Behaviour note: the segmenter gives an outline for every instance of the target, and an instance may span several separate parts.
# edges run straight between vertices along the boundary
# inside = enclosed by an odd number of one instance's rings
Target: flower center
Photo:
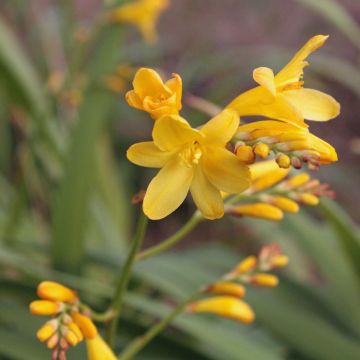
[[[195,142],[195,143],[185,146],[183,150],[179,153],[179,156],[183,162],[184,162],[187,167],[191,167],[198,164],[200,159],[202,155],[202,151],[199,143]]]

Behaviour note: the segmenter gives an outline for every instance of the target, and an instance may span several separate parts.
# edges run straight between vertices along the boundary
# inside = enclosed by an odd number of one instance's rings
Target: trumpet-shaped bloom
[[[173,74],[173,78],[164,83],[158,73],[152,69],[144,68],[140,68],[135,75],[133,82],[133,90],[126,93],[126,100],[129,105],[135,108],[148,112],[154,120],[165,115],[177,114],[181,108],[182,90],[182,81],[180,76],[176,74]]]
[[[273,70],[266,67],[261,67],[254,70],[253,77],[259,86],[242,94],[230,103],[227,107],[236,110],[240,116],[247,115],[261,115],[295,124],[301,127],[307,127],[303,119],[318,121],[327,121],[337,116],[340,111],[340,105],[334,98],[322,92],[316,90],[303,87],[303,68],[309,64],[305,59],[313,52],[323,45],[328,36],[318,35],[311,38],[303,47],[278,74],[274,75]]]
[[[88,360],[116,360],[117,358],[113,352],[100,335],[96,335],[94,338],[88,339],[86,340],[88,356]]]
[[[226,110],[212,119],[199,129],[192,129],[188,122],[179,116],[171,115],[162,117],[156,121],[152,133],[153,141],[140,143],[131,146],[127,153],[128,159],[137,165],[161,169],[149,185],[143,203],[143,210],[150,219],[162,219],[177,209],[190,191],[197,206],[204,216],[209,219],[214,219],[222,217],[224,213],[223,200],[220,191],[231,193],[239,193],[245,190],[250,184],[250,174],[247,166],[242,163],[233,153],[226,149],[226,144],[231,140],[237,129],[239,120],[237,114],[233,111]]]
[[[112,21],[116,22],[129,23],[135,25],[139,30],[147,43],[153,43],[157,41],[156,25],[159,17],[163,11],[169,6],[169,0],[137,0],[121,6],[111,11],[109,16]]]

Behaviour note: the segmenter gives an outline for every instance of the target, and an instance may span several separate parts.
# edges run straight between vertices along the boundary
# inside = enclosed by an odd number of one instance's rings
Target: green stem
[[[131,248],[129,253],[125,264],[120,276],[113,301],[108,311],[112,311],[115,315],[113,319],[110,322],[108,332],[108,341],[111,347],[113,346],[115,338],[122,307],[123,301],[124,296],[127,288],[131,273],[132,268],[135,260],[135,257],[140,247],[145,235],[148,221],[147,217],[142,213],[141,214],[138,223],[134,239],[131,245]]]
[[[154,325],[143,335],[133,340],[124,350],[118,357],[119,360],[129,360],[133,358],[137,354],[151,341],[160,333],[179,315],[183,312],[188,304],[196,300],[201,293],[201,291],[197,291],[180,304],[164,318],[159,322]]]
[[[175,233],[171,236],[159,244],[152,247],[139,253],[136,257],[136,261],[141,261],[160,253],[170,248],[183,238],[197,226],[200,222],[204,220],[204,219],[199,212],[195,212],[188,222]]]

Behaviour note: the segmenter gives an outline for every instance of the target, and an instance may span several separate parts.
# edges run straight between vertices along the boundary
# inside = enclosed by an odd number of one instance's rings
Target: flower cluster
[[[127,156],[130,161],[141,166],[161,169],[150,183],[144,196],[143,211],[151,219],[162,219],[177,209],[185,199],[189,190],[196,205],[206,219],[220,219],[225,213],[222,193],[239,194],[250,188],[252,182],[249,165],[254,163],[257,158],[264,159],[271,155],[275,156],[278,167],[285,169],[293,168],[298,169],[305,163],[312,169],[317,169],[320,165],[332,163],[337,160],[337,154],[333,147],[311,133],[304,120],[326,121],[339,115],[340,105],[330,96],[319,91],[303,87],[303,68],[308,64],[305,60],[311,53],[323,45],[328,36],[319,35],[311,38],[286,66],[275,76],[272,70],[264,67],[254,70],[254,78],[259,86],[240,95],[208,122],[198,128],[192,128],[188,121],[180,116],[182,93],[182,82],[179,75],[173,73],[173,78],[164,83],[158,73],[151,69],[141,68],[134,77],[133,89],[126,94],[126,100],[130,106],[147,112],[155,120],[151,141],[135,144],[128,149]],[[240,125],[240,117],[244,115],[262,115],[271,119]],[[310,196],[301,196],[295,191],[288,194],[288,198],[297,201]],[[257,204],[256,211],[270,209],[271,205]],[[306,188],[306,193],[318,192],[318,187]],[[241,211],[249,213],[249,208],[243,207]],[[279,209],[277,217],[282,213]]]
[[[75,346],[85,339],[87,344],[88,356],[90,360],[115,360],[116,358],[112,351],[100,336],[96,327],[88,314],[81,311],[81,304],[76,292],[58,283],[50,281],[44,281],[38,285],[37,293],[41,300],[36,300],[30,303],[30,311],[33,315],[52,316],[51,320],[47,321],[37,332],[37,338],[42,342],[46,343],[47,347],[53,351],[52,359],[66,360],[66,353],[70,346]]]
[[[273,244],[263,247],[258,257],[250,256],[241,261],[234,269],[224,276],[222,280],[211,285],[205,288],[203,293],[213,295],[213,296],[193,302],[187,308],[187,312],[192,313],[200,313],[202,312],[211,313],[247,324],[250,324],[255,318],[254,312],[249,304],[242,300],[246,293],[246,289],[244,285],[252,285],[268,287],[274,287],[278,285],[279,281],[275,275],[267,273],[270,271],[287,265],[289,261],[288,257],[282,254],[279,245]]]
[[[242,194],[248,198],[246,203],[237,204],[235,203],[227,207],[226,212],[234,216],[247,216],[266,219],[275,221],[282,220],[285,212],[290,213],[297,213],[299,210],[299,204],[314,206],[319,203],[319,197],[326,196],[324,197],[334,198],[334,192],[330,189],[328,184],[322,184],[318,179],[311,179],[308,173],[301,173],[293,176],[289,176],[290,169],[279,168],[274,160],[269,160],[264,162],[254,164],[250,166],[252,177],[252,185]]]

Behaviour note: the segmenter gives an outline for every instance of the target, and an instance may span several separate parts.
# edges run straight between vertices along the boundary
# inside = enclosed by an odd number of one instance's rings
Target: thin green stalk
[[[141,212],[133,242],[132,242],[130,251],[123,269],[122,269],[121,273],[114,297],[113,301],[108,311],[112,311],[115,314],[114,318],[110,321],[108,331],[108,341],[111,347],[113,346],[115,338],[122,307],[123,301],[124,296],[127,288],[131,273],[132,268],[135,261],[135,257],[141,245],[145,235],[148,221],[148,218]]]
[[[160,333],[179,315],[183,312],[188,304],[196,300],[201,293],[201,290],[197,291],[184,301],[180,304],[164,318],[159,322],[154,325],[143,335],[133,340],[124,350],[118,357],[119,360],[129,360],[133,358],[137,354],[151,341]]]
[[[204,220],[203,216],[199,212],[195,212],[188,222],[175,233],[171,236],[159,244],[141,252],[136,256],[136,261],[141,261],[158,254],[170,248],[183,238],[195,228],[200,222]]]

